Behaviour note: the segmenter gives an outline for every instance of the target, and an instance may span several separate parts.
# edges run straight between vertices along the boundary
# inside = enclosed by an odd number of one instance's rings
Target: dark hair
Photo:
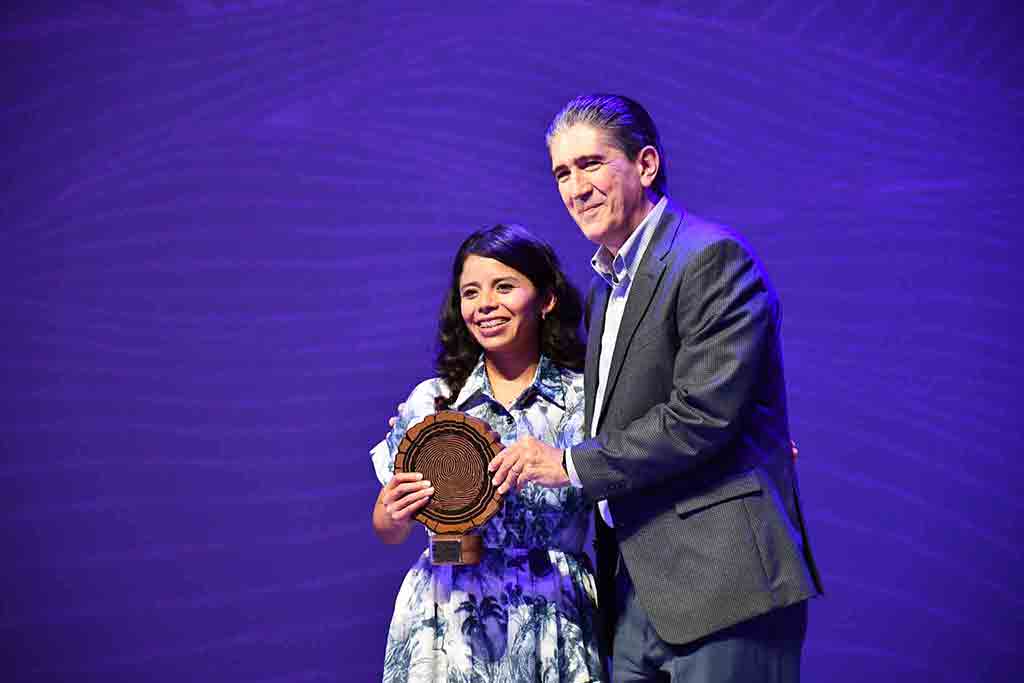
[[[562,272],[558,259],[551,247],[521,226],[500,224],[476,231],[467,237],[457,251],[452,268],[451,282],[441,308],[439,324],[439,349],[435,368],[450,389],[449,397],[438,396],[435,400],[435,409],[440,410],[451,406],[478,361],[482,349],[466,326],[462,316],[459,285],[465,259],[471,255],[494,259],[524,274],[541,295],[552,293],[556,300],[555,308],[543,318],[540,328],[540,352],[557,364],[575,370],[582,370],[586,350],[581,331],[583,311],[580,294]]]
[[[631,161],[635,161],[643,147],[652,146],[657,150],[660,160],[658,173],[651,188],[660,195],[667,195],[667,159],[655,124],[648,112],[637,102],[625,96],[609,94],[590,94],[575,97],[556,114],[546,132],[545,139],[549,148],[555,135],[577,124],[585,124],[607,131],[614,146],[622,151]]]

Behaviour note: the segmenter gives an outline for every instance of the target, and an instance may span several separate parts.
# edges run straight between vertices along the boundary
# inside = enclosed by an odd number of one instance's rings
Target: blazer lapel
[[[600,346],[603,332],[605,313],[609,290],[608,286],[603,282],[599,282],[594,288],[594,293],[590,304],[589,315],[588,341],[587,345],[584,372],[584,393],[585,405],[584,438],[590,438],[598,379]]]
[[[614,353],[611,363],[602,406],[602,414],[596,417],[598,428],[609,406],[611,397],[634,335],[638,326],[649,307],[666,268],[664,259],[675,237],[683,212],[670,202],[667,206],[637,270],[636,277],[631,285],[616,340]],[[589,367],[590,359],[588,354],[587,362]]]

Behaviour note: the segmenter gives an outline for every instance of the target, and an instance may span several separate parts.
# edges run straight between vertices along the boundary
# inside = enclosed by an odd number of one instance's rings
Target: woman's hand
[[[428,503],[434,490],[429,481],[423,481],[423,474],[412,472],[395,474],[381,490],[373,510],[373,528],[384,543],[393,544],[404,542],[410,531],[413,523],[413,515]]]
[[[404,523],[412,521],[412,515],[421,508],[426,505],[434,490],[429,481],[424,481],[422,474],[414,472],[396,474],[382,490],[379,499],[393,523]]]

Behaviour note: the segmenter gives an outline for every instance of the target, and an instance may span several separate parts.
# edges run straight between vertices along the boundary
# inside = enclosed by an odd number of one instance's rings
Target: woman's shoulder
[[[421,381],[415,386],[401,405],[394,425],[385,438],[371,450],[371,455],[378,478],[385,485],[394,472],[394,459],[401,441],[408,429],[427,416],[435,413],[435,397],[448,394],[448,386],[439,376]]]
[[[584,393],[584,375],[582,370],[575,370],[569,367],[552,363],[553,367],[558,368],[560,379],[560,388],[567,409],[571,409],[576,405],[582,406]]]
[[[582,370],[575,370],[566,366],[558,365],[558,367],[562,373],[563,383],[567,384],[578,384],[582,386],[584,379],[584,375]]]
[[[447,396],[449,393],[448,384],[440,377],[432,377],[419,382],[412,390],[409,396],[409,400],[420,399],[428,399],[432,400],[438,396]]]
[[[575,370],[567,366],[559,364],[556,362],[552,361],[550,367],[558,372],[559,380],[562,386],[567,388],[572,387],[579,387],[581,390],[584,382],[584,375],[582,370]]]
[[[450,393],[447,383],[441,377],[433,377],[417,383],[403,403],[403,407],[400,413],[400,418],[404,418],[404,422],[408,423],[419,420],[428,415],[436,412],[435,399],[440,396],[448,397]]]

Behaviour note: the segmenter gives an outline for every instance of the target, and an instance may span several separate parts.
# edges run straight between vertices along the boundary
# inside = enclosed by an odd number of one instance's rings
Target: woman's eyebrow
[[[491,279],[490,284],[492,285],[497,284],[503,281],[509,281],[515,283],[519,282],[519,278],[514,275],[507,275],[503,276],[499,276]],[[474,286],[479,287],[480,283],[473,281],[463,283],[458,287],[461,290],[467,287]]]

